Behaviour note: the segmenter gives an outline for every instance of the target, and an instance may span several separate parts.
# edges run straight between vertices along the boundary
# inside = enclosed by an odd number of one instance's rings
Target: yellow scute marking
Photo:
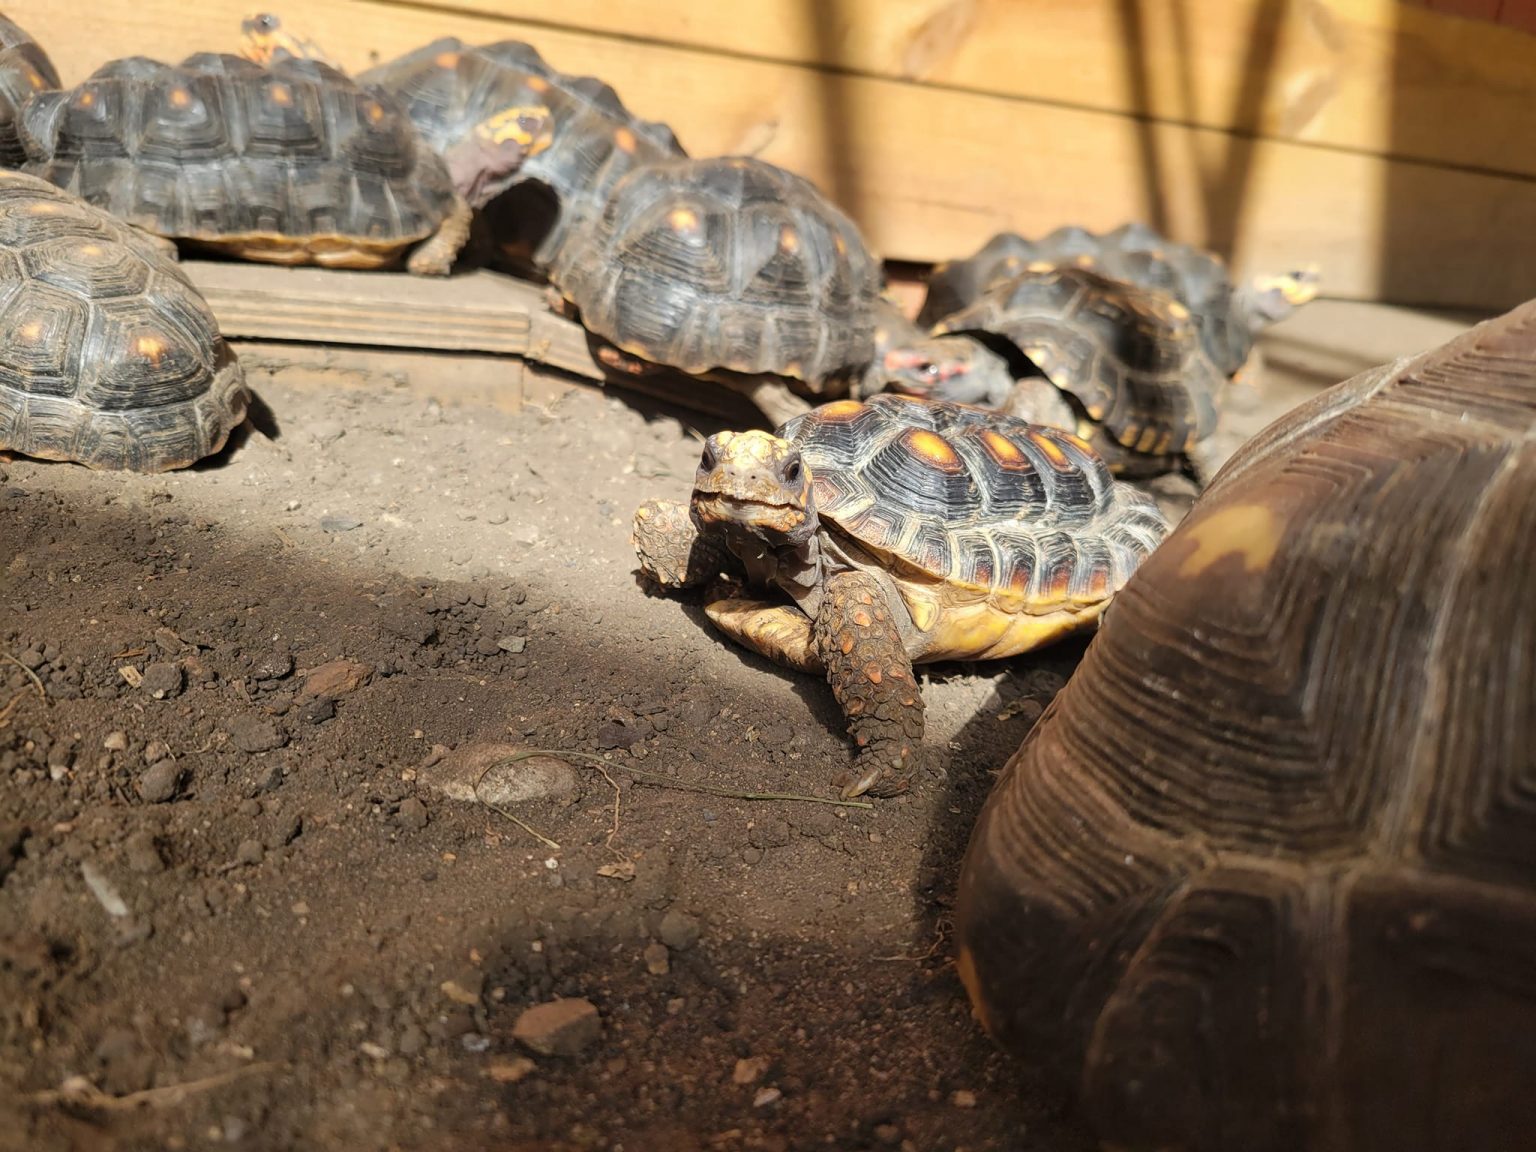
[[[907,441],[910,447],[920,458],[943,467],[953,467],[959,464],[959,459],[953,448],[940,436],[933,432],[919,429],[909,434]]]
[[[1259,504],[1237,504],[1220,510],[1190,525],[1184,536],[1185,545],[1193,545],[1179,567],[1179,576],[1190,576],[1202,574],[1224,558],[1240,556],[1245,572],[1265,571],[1277,552],[1284,529],[1283,523],[1269,507]]]
[[[450,51],[438,54],[434,59],[434,64],[440,68],[445,69],[453,69],[457,67],[460,57],[459,53]]]
[[[818,414],[822,419],[839,420],[848,419],[856,416],[863,411],[865,406],[862,402],[854,400],[839,400],[821,406],[818,410]]]
[[[1060,466],[1067,464],[1067,456],[1057,444],[1051,438],[1036,432],[1028,432],[1028,437],[1054,465]]]
[[[271,86],[269,90],[272,99],[275,104],[285,107],[292,104],[292,93],[287,85],[278,83]]]
[[[542,78],[535,76],[530,76],[526,82],[528,87],[535,92],[542,94],[548,92],[550,88],[549,82]]]
[[[191,95],[186,89],[177,87],[170,90],[168,99],[172,107],[179,109],[186,109],[191,103]]]
[[[614,135],[615,146],[621,151],[627,154],[633,154],[637,147],[637,141],[633,132],[626,127],[620,127],[615,130]]]
[[[140,355],[153,360],[158,360],[165,351],[164,341],[152,336],[139,336],[135,342],[135,351]]]
[[[991,455],[1002,463],[1021,463],[1025,461],[1025,457],[1015,444],[994,430],[988,429],[982,433],[983,441]]]
[[[699,219],[697,213],[687,208],[678,208],[671,211],[667,217],[668,223],[675,231],[690,231],[698,227]]]

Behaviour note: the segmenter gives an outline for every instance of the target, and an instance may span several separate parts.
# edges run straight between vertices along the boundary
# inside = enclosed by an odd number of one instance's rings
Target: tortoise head
[[[1250,320],[1250,328],[1256,331],[1285,318],[1295,310],[1316,297],[1320,283],[1320,270],[1314,265],[1308,265],[1284,273],[1254,277],[1242,290]]]
[[[691,502],[693,519],[701,530],[734,530],[756,538],[771,547],[798,547],[810,539],[817,527],[811,475],[798,447],[789,441],[758,429],[739,433],[727,431],[711,436],[705,443],[696,477]]]
[[[473,207],[480,208],[506,188],[508,181],[528,159],[546,150],[553,142],[555,124],[553,111],[545,104],[530,101],[503,109],[481,121],[465,138],[444,154],[455,187]]]
[[[240,55],[264,67],[269,67],[283,59],[313,60],[335,67],[334,62],[316,45],[284,30],[280,18],[272,13],[259,13],[242,19],[242,47]]]
[[[961,335],[941,335],[887,349],[883,356],[882,367],[885,386],[891,391],[927,399],[997,408],[1004,406],[1013,390],[1014,379],[1007,361],[977,341]]]

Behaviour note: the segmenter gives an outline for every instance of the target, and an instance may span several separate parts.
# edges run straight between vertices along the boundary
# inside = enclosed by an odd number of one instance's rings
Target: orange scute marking
[[[190,106],[192,99],[190,94],[185,88],[175,87],[168,92],[168,100],[172,107],[179,109],[184,109]]]
[[[855,623],[862,627],[870,627],[872,623],[872,619],[868,612],[861,609],[853,612],[853,619]]]
[[[994,430],[988,429],[982,432],[981,438],[990,455],[1001,463],[1008,464],[1024,463],[1027,459],[1013,442]]]
[[[633,132],[626,127],[620,127],[614,131],[615,147],[627,154],[633,154],[637,147],[637,141]]]
[[[780,248],[787,253],[795,253],[801,244],[798,235],[791,226],[786,225],[781,228],[780,235]]]
[[[865,405],[859,401],[847,399],[832,402],[821,406],[817,410],[818,418],[826,420],[839,421],[851,419],[859,415],[865,409]]]
[[[872,662],[865,665],[863,670],[867,679],[872,683],[877,685],[882,682],[882,671],[878,665]]]
[[[43,327],[40,321],[33,320],[26,323],[19,329],[18,334],[23,341],[30,343],[39,341],[42,337]]]
[[[100,245],[92,243],[88,243],[81,246],[78,251],[81,256],[88,258],[93,258],[101,255],[103,250]]]
[[[676,208],[669,213],[667,219],[670,226],[677,231],[692,231],[698,227],[699,221],[697,213],[687,208]]]
[[[370,122],[377,124],[383,119],[385,114],[382,106],[378,103],[374,101],[369,101],[365,106],[365,112]]]
[[[434,64],[438,67],[444,69],[455,69],[460,59],[460,53],[449,51],[438,54],[434,59]]]
[[[1067,457],[1065,453],[1053,439],[1037,432],[1028,432],[1027,436],[1054,465],[1061,466],[1067,464]]]
[[[952,447],[941,436],[929,431],[920,429],[908,433],[907,442],[913,452],[926,461],[946,469],[959,467],[960,460]]]
[[[839,643],[840,651],[845,655],[851,652],[854,645],[854,638],[852,634],[848,632],[843,632],[839,638]]]
[[[164,342],[154,336],[140,336],[135,341],[134,347],[137,354],[153,360],[158,360],[165,350]]]
[[[88,108],[94,105],[95,101],[95,96],[93,92],[85,91],[78,94],[74,102],[77,107]]]
[[[62,210],[60,205],[47,201],[40,201],[32,204],[27,209],[30,214],[36,214],[40,215],[49,214],[53,214]]]
[[[275,104],[286,107],[292,104],[293,99],[291,89],[286,84],[272,84],[269,90],[272,99]]]
[[[541,94],[549,91],[550,86],[549,82],[541,77],[533,76],[529,76],[526,81],[527,86],[533,91]]]

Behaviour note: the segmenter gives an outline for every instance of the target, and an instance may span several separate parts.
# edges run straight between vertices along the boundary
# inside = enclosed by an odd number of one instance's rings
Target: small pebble
[[[241,751],[254,754],[273,750],[285,746],[288,737],[270,721],[254,715],[241,715],[230,719],[226,726],[232,744]]]
[[[518,1056],[508,1059],[495,1060],[486,1069],[486,1076],[497,1084],[517,1083],[536,1069],[535,1062],[528,1057]]]
[[[951,1094],[950,1101],[953,1106],[967,1109],[976,1107],[977,1099],[974,1092],[967,1090],[956,1090]]]
[[[753,1084],[765,1074],[771,1062],[768,1057],[760,1056],[737,1059],[733,1069],[732,1080],[734,1084],[742,1086]]]
[[[513,1025],[513,1037],[531,1050],[544,1055],[575,1056],[600,1039],[602,1032],[601,1020],[596,1006],[584,998],[567,998],[538,1005],[522,1012]]]
[[[698,919],[676,909],[671,909],[663,916],[658,929],[658,935],[665,946],[676,951],[685,951],[693,946],[700,938],[702,927]]]
[[[782,1091],[774,1087],[763,1087],[754,1095],[753,1108],[762,1108],[774,1104],[782,1098]]]
[[[409,830],[418,831],[426,827],[429,821],[428,811],[424,803],[417,797],[409,797],[400,803],[395,817],[397,824]]]
[[[352,531],[362,526],[363,521],[353,516],[342,514],[326,514],[320,518],[319,525],[322,531],[333,533],[338,533]]]
[[[149,803],[161,803],[171,800],[176,794],[180,780],[180,770],[175,761],[167,759],[154,764],[139,776],[136,787],[142,799]]]
[[[144,749],[144,759],[146,764],[155,764],[167,758],[170,754],[170,749],[164,741],[158,740],[152,740]]]
[[[28,670],[35,671],[45,663],[45,659],[41,651],[34,649],[29,649],[21,654],[18,658],[18,662]]]
[[[106,735],[101,746],[108,751],[121,751],[126,750],[128,743],[127,734],[121,730],[114,730]]]
[[[496,641],[496,645],[499,650],[512,654],[519,654],[524,652],[527,643],[526,638],[519,636],[503,636]]]
[[[183,672],[178,664],[167,662],[156,662],[149,665],[144,671],[141,684],[142,688],[156,699],[164,699],[179,695],[183,686]]]
[[[660,976],[668,973],[670,969],[669,950],[664,943],[654,942],[645,948],[643,956],[648,972],[652,975]]]
[[[240,842],[237,848],[235,859],[237,864],[248,866],[258,865],[264,860],[265,849],[259,841],[252,839],[247,839]]]
[[[164,869],[164,862],[161,856],[153,834],[146,830],[139,830],[130,834],[124,842],[125,857],[129,868],[135,873],[144,874],[158,873]]]

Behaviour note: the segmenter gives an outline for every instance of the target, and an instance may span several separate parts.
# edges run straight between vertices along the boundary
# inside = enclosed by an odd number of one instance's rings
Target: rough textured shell
[[[797,443],[811,475],[818,514],[864,546],[928,574],[963,586],[1017,593],[1027,602],[1099,598],[1123,582],[1167,530],[1152,498],[1113,479],[1101,459],[1073,435],[978,409],[879,393],[866,402],[842,401],[821,406],[785,424],[778,434]]]
[[[19,26],[0,14],[0,165],[9,168],[19,167],[25,159],[17,124],[20,107],[35,94],[60,85],[60,79],[46,52]]]
[[[464,139],[476,125],[502,109],[540,103],[550,108],[554,118],[553,143],[488,192],[492,196],[515,185],[538,180],[556,196],[560,213],[551,231],[537,238],[536,261],[547,267],[571,227],[600,211],[614,182],[638,164],[686,155],[669,126],[641,119],[628,110],[613,88],[594,77],[569,75],[552,68],[530,44],[511,40],[475,47],[448,36],[359,75],[360,84],[376,83],[395,96],[429,144],[441,153]]]
[[[917,322],[928,328],[975,302],[992,286],[1021,272],[1031,264],[1072,264],[1097,270],[1112,278],[1171,293],[1191,312],[1197,322],[1210,359],[1227,375],[1232,375],[1247,361],[1255,341],[1250,316],[1224,262],[1211,251],[1171,240],[1144,224],[1131,223],[1102,234],[1071,226],[1059,228],[1034,241],[1012,232],[997,233],[970,258],[943,263],[933,271]]]
[[[43,458],[76,460],[94,467],[152,471],[183,466],[218,450],[244,417],[247,400],[241,373],[206,304],[175,264],[144,238],[98,210],[34,177],[0,172],[0,447]]]
[[[1412,360],[1373,369],[1322,394],[1246,445],[1114,602],[1081,667],[1011,761],[982,813],[964,865],[958,926],[962,969],[993,1033],[1017,1048],[1081,1063],[1083,1093],[1108,1145],[1361,1152],[1526,1146],[1536,1121],[1530,1074],[1536,1054],[1536,738],[1536,302]]]
[[[1038,271],[1024,271],[992,285],[976,302],[937,325],[934,332],[979,332],[1004,337],[1059,388],[1076,399],[1089,417],[1107,435],[1093,437],[1094,446],[1116,460],[1128,452],[1157,457],[1179,455],[1215,430],[1217,396],[1227,379],[1206,355],[1189,312],[1171,296],[1075,267],[1055,267]]]
[[[881,270],[852,221],[802,178],[757,159],[731,157],[663,162],[634,170],[618,182],[602,215],[570,239],[550,277],[578,308],[587,327],[627,352],[689,372],[777,373],[817,384],[834,373],[866,364],[871,357]]]
[[[441,158],[421,144],[409,120],[382,90],[363,88],[323,63],[285,58],[267,69],[233,55],[201,53],[175,67],[138,56],[108,63],[75,89],[38,96],[24,109],[23,133],[30,171],[149,231],[172,238],[222,240],[233,236],[344,237],[399,248],[432,234],[454,204],[452,186]]]

